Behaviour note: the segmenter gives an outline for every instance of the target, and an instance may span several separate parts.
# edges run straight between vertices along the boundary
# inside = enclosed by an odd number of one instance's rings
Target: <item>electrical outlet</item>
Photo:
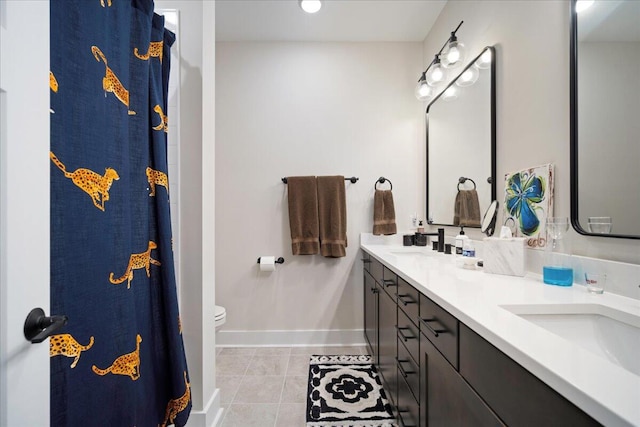
[[[417,213],[414,213],[410,215],[410,217],[413,227],[417,227],[417,223],[418,221],[417,217]]]

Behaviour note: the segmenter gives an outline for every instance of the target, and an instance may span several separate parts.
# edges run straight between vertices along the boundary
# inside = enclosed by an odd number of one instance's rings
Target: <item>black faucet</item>
[[[437,233],[417,233],[415,234],[420,234],[426,236],[438,236],[438,252],[444,252],[445,248],[444,235],[445,228],[438,228],[438,229]]]

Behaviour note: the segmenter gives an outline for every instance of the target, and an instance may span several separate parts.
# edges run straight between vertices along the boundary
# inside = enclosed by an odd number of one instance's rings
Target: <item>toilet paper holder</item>
[[[283,264],[285,261],[283,257],[280,257],[273,261],[277,264]],[[257,263],[260,264],[260,260],[261,258],[260,256],[257,260]]]

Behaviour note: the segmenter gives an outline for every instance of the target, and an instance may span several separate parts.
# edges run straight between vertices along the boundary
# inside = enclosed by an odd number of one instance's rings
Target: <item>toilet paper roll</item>
[[[267,272],[275,271],[275,257],[273,256],[261,256],[260,259],[260,271],[269,271]]]

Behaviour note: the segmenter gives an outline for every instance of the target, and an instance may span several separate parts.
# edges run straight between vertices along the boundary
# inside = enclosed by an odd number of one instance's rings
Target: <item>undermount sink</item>
[[[609,360],[636,375],[640,376],[640,314],[634,314],[618,310],[599,304],[534,304],[532,305],[502,305],[501,307],[536,325],[545,329],[583,348]]]

